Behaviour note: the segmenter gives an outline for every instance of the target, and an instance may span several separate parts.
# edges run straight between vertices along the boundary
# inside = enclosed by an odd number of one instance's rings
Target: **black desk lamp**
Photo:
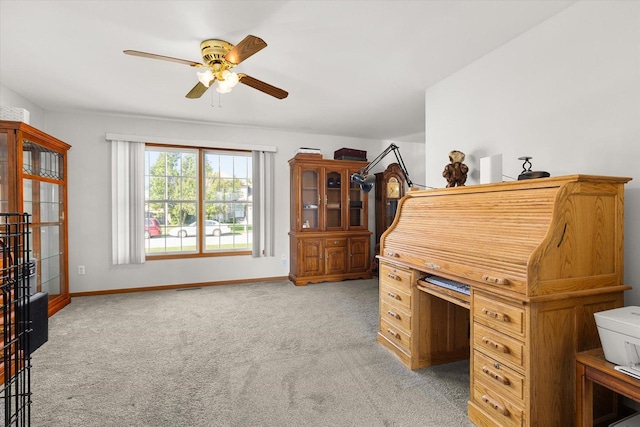
[[[397,161],[409,187],[413,186],[412,182],[409,178],[409,176],[399,151],[399,147],[392,143],[386,149],[364,168],[358,172],[351,175],[351,181],[361,186],[362,192],[368,193],[373,187],[376,179],[374,175],[368,175],[368,172],[385,157],[392,151],[393,151],[396,157]]]

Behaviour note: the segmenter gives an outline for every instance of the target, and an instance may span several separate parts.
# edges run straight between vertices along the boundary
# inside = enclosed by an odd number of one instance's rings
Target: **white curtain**
[[[261,257],[270,257],[274,256],[274,242],[273,238],[274,228],[274,154],[271,152],[259,151],[253,151],[252,206],[253,204],[253,240],[252,255],[254,258]]]
[[[144,232],[144,166],[145,146],[144,142],[133,142],[117,140],[113,140],[111,153],[112,197],[112,261],[113,265],[124,264],[141,264],[145,262]]]

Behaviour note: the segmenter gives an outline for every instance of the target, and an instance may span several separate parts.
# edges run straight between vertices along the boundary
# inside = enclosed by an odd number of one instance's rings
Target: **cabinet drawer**
[[[507,336],[474,321],[474,349],[479,350],[493,358],[501,362],[505,362],[510,364],[514,367],[524,368],[524,345],[522,342]]]
[[[473,401],[484,410],[489,416],[495,420],[495,425],[504,426],[523,426],[523,410],[521,406],[514,403],[497,393],[492,389],[486,387],[479,383],[475,383],[473,390]]]
[[[391,305],[384,301],[381,301],[380,310],[380,318],[387,321],[394,326],[398,326],[406,331],[411,332],[411,315],[404,312],[396,307]]]
[[[389,286],[382,283],[380,285],[380,297],[381,301],[386,303],[394,307],[403,309],[408,312],[411,312],[411,294],[400,289]]]
[[[503,301],[494,299],[489,295],[477,292],[474,296],[474,320],[489,326],[499,331],[524,338],[525,336],[525,312],[524,307],[512,305]]]
[[[380,319],[380,332],[397,346],[400,348],[406,353],[410,355],[410,342],[411,336],[407,333],[396,327],[383,319]]]
[[[519,402],[522,402],[524,394],[524,377],[515,371],[503,364],[495,360],[490,358],[475,350],[474,355],[474,379],[483,383],[490,388],[498,391],[504,395],[511,396]]]
[[[326,239],[326,247],[346,247],[347,245],[347,239],[345,238],[336,238],[334,239]]]
[[[379,275],[381,283],[386,283],[396,287],[400,287],[406,289],[411,289],[412,285],[412,274],[410,270],[403,269],[385,264],[381,264],[380,271]]]

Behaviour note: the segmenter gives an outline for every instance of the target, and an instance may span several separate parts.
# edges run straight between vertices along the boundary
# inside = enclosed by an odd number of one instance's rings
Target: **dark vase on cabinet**
[[[289,161],[291,182],[290,205],[290,271],[289,278],[295,285],[305,285],[310,283],[372,277],[369,271],[370,255],[370,239],[371,233],[368,229],[367,216],[367,198],[358,185],[350,183],[350,176],[367,165],[366,162],[334,160],[324,160],[320,155],[299,155]]]

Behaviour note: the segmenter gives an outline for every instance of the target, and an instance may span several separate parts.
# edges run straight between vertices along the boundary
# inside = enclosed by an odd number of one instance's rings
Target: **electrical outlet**
[[[83,265],[79,265],[78,268],[78,274],[80,275],[84,275],[85,273],[85,266]]]
[[[287,262],[286,255],[283,254],[281,257],[281,264],[284,266],[286,266]]]

